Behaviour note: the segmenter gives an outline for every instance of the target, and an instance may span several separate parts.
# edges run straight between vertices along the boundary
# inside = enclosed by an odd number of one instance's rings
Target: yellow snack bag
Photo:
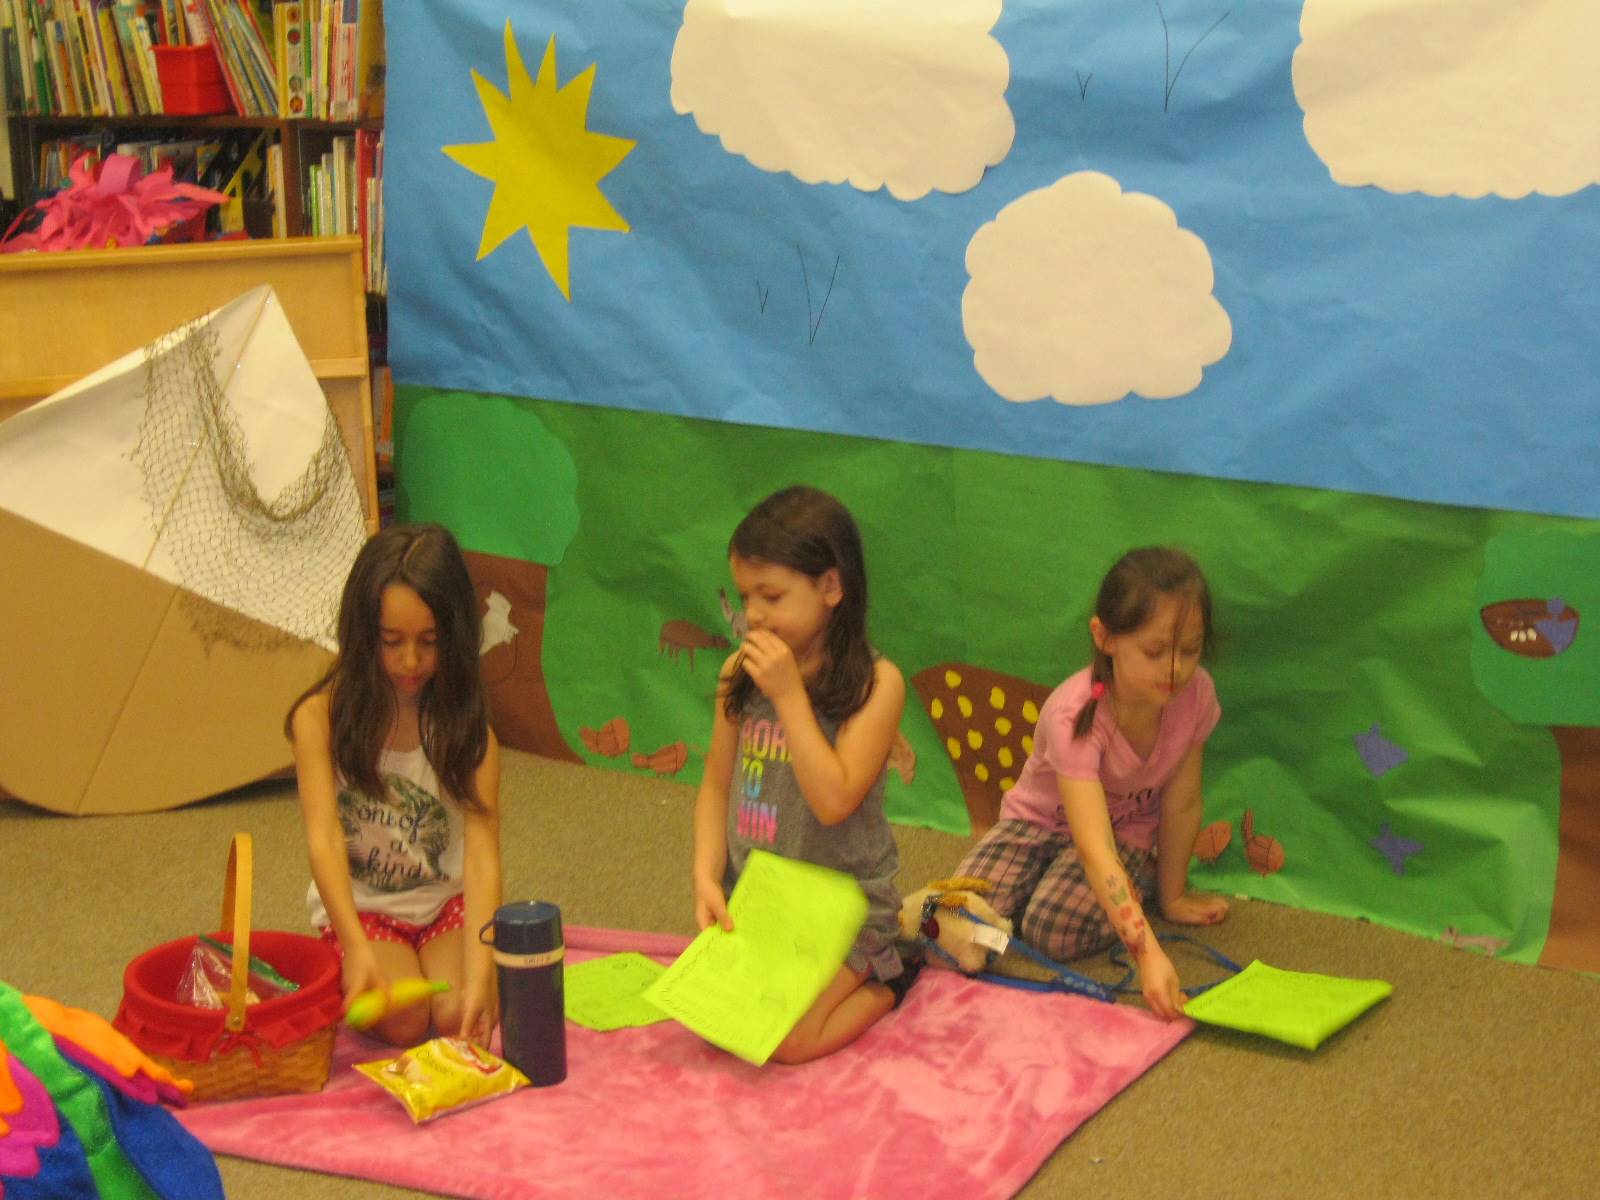
[[[418,1045],[395,1058],[355,1064],[355,1068],[399,1099],[415,1123],[420,1123],[511,1093],[530,1084],[526,1076],[514,1067],[480,1047],[463,1039],[439,1037]]]

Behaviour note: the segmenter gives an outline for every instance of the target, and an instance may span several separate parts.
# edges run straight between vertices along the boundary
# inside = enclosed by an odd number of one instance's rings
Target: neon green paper
[[[667,969],[638,952],[624,952],[570,964],[565,968],[563,981],[566,1018],[593,1030],[603,1032],[658,1023],[670,1017],[644,997],[644,993]]]
[[[1270,1037],[1312,1051],[1326,1039],[1392,993],[1393,985],[1381,980],[1360,980],[1279,969],[1255,960],[1242,971],[1186,1003],[1184,1013],[1195,1020]]]
[[[763,1065],[840,969],[868,912],[867,898],[850,875],[754,849],[727,905],[735,928],[729,933],[716,924],[702,931],[644,997],[709,1042],[759,1066]]]

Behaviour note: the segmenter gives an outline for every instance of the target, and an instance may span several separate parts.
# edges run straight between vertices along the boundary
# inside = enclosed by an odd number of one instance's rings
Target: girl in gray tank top
[[[845,962],[772,1057],[796,1064],[824,1056],[846,1045],[895,1006],[914,974],[895,951],[899,899],[893,884],[899,857],[882,805],[886,764],[903,710],[906,685],[897,667],[871,649],[866,626],[867,581],[859,533],[853,518],[837,499],[817,489],[797,486],[773,494],[751,511],[729,539],[730,567],[747,626],[741,647],[728,657],[720,673],[712,742],[696,803],[693,877],[697,926],[732,928],[725,900],[753,848],[847,872],[858,880],[869,901],[869,915]]]

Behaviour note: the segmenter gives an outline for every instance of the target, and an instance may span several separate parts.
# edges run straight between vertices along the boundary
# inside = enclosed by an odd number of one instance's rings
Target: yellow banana
[[[373,989],[361,993],[352,999],[345,1018],[348,1025],[357,1030],[365,1030],[396,1010],[428,1000],[434,995],[448,991],[450,984],[446,981],[415,977],[400,980],[383,989]]]

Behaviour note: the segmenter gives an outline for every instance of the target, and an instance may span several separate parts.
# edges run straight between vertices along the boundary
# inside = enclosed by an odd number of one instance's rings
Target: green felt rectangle
[[[564,970],[564,999],[566,1018],[599,1032],[643,1026],[669,1020],[669,1016],[644,999],[644,993],[667,969],[641,953],[625,952],[570,964]]]
[[[1183,1011],[1195,1020],[1270,1037],[1309,1050],[1315,1050],[1323,1041],[1392,993],[1394,987],[1384,980],[1360,980],[1274,968],[1257,960],[1235,975],[1189,1001]]]

